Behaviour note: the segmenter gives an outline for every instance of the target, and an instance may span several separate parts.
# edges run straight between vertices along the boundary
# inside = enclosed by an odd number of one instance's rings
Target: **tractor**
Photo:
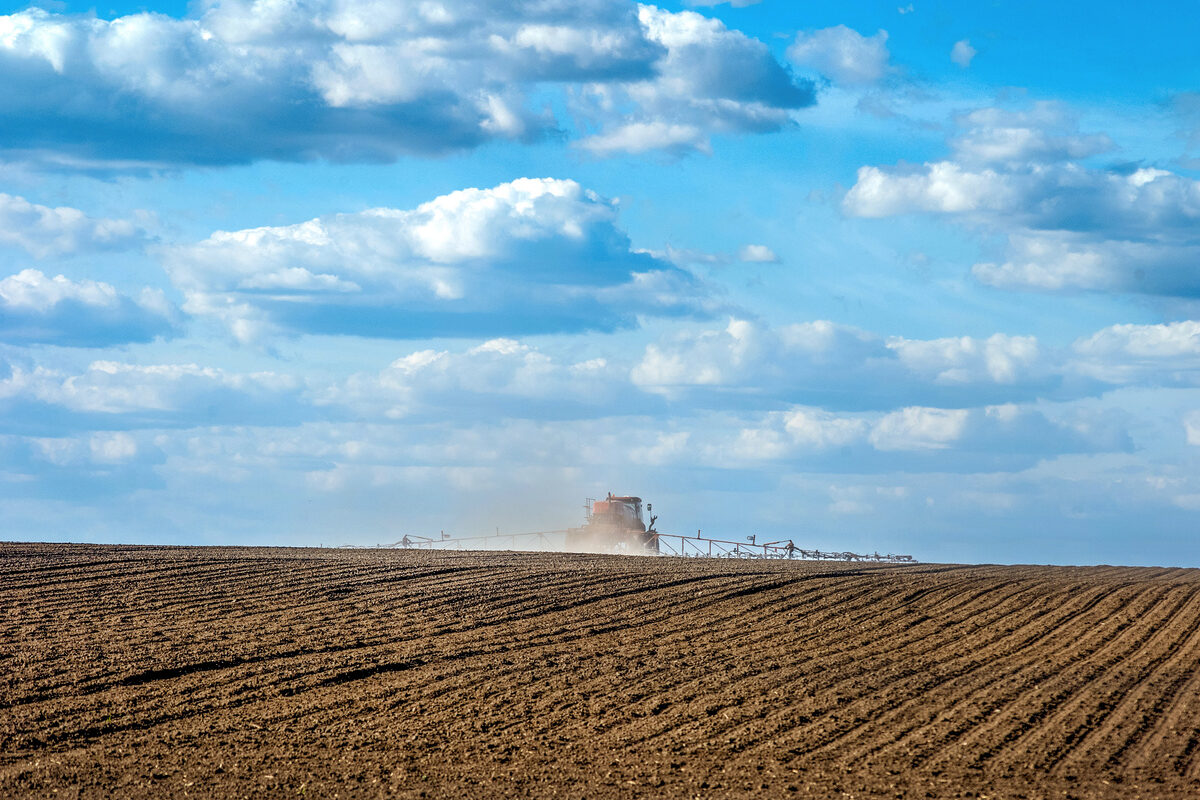
[[[587,517],[584,526],[567,530],[565,549],[572,552],[631,553],[658,553],[658,537],[654,525],[658,517],[650,515],[648,526],[643,518],[641,498],[630,496],[615,496],[610,492],[604,500],[588,499],[585,506]],[[648,515],[652,510],[652,504],[646,504],[645,509]]]

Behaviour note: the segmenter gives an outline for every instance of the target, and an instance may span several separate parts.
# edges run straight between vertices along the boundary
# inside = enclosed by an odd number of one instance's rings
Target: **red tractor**
[[[574,552],[595,552],[658,553],[657,531],[653,528],[658,517],[650,515],[648,525],[644,522],[641,498],[630,496],[615,496],[610,492],[604,500],[587,499],[587,520],[584,526],[568,530],[566,538],[566,550]],[[648,514],[653,508],[648,503],[645,508]]]

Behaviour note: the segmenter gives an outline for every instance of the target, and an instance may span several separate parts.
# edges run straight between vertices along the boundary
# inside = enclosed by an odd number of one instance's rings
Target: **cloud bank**
[[[1,430],[46,436],[81,430],[131,430],[161,428],[194,428],[209,425],[281,425],[326,416],[304,394],[307,385],[295,376],[279,372],[236,373],[194,364],[136,364],[105,360],[92,362],[78,373],[37,365],[8,364],[6,377],[0,378],[0,408],[5,412]]]
[[[666,50],[651,78],[608,85],[592,82],[576,95],[574,109],[599,131],[580,140],[579,146],[597,155],[654,150],[680,153],[692,150],[708,151],[710,134],[763,133],[778,130],[790,124],[792,111],[815,103],[814,87],[810,81],[797,80],[771,55],[766,45],[716,21],[693,12],[673,13],[642,4],[637,16],[648,37]],[[632,113],[619,111],[632,106]]]
[[[775,130],[788,122],[788,111],[814,102],[811,84],[793,80],[762,43],[693,12],[674,13],[614,0],[569,3],[405,2],[382,5],[348,0],[228,0],[201,5],[199,15],[181,19],[151,12],[108,19],[30,9],[0,17],[0,77],[7,87],[0,147],[9,157],[65,167],[114,169],[277,160],[387,161],[404,154],[436,154],[472,148],[496,140],[532,141],[557,131],[561,124],[543,104],[530,98],[549,89],[602,98],[589,104],[596,130],[582,142],[592,152],[706,148],[709,134]]]
[[[33,203],[21,197],[0,193],[0,243],[20,248],[37,258],[126,249],[146,242],[146,233],[132,221],[89,217],[82,211],[69,207],[49,207]]]
[[[1112,148],[1106,136],[1080,134],[1069,117],[1045,104],[1025,113],[986,108],[959,118],[964,130],[953,142],[956,159],[887,168],[864,166],[843,201],[844,212],[857,217],[884,217],[918,212],[952,217],[987,234],[1002,236],[1007,244],[1002,260],[977,263],[971,271],[981,282],[1003,288],[1046,291],[1093,290],[1188,298],[1200,297],[1200,275],[1194,267],[1200,260],[1200,181],[1160,168],[1107,169],[1088,165],[1083,160]]]
[[[131,342],[144,342],[174,333],[178,324],[178,313],[160,290],[144,289],[135,297],[122,294],[109,284],[90,280],[73,281],[62,275],[50,277],[35,269],[26,269],[0,280],[0,341],[12,344],[49,344],[83,347],[102,347]]]
[[[222,319],[239,339],[250,340],[271,329],[291,333],[349,334],[387,338],[518,335],[585,330],[612,330],[636,324],[638,316],[707,316],[715,306],[690,273],[634,248],[617,223],[617,206],[569,180],[521,179],[491,188],[458,190],[408,210],[384,208],[320,218],[294,225],[216,233],[198,244],[168,248],[162,255],[171,278],[186,297],[185,310]]]

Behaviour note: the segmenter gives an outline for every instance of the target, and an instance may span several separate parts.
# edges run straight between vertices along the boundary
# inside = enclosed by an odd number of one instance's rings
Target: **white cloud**
[[[1040,399],[1064,400],[1102,394],[1117,386],[1200,387],[1200,322],[1190,320],[1154,325],[1114,325],[1077,340],[1070,348],[1046,347],[1034,336],[997,333],[986,337],[959,336],[923,340],[883,336],[825,321],[794,324],[775,328],[747,320],[732,319],[724,329],[685,328],[648,345],[629,371],[630,382],[641,391],[667,398],[678,408],[761,408],[776,401],[839,411],[895,410],[900,407],[918,406],[997,409]]]
[[[1194,265],[1200,253],[1200,182],[1162,169],[1144,168],[1123,172],[1090,168],[1071,160],[1102,152],[1112,144],[1104,136],[1080,136],[1057,106],[1038,106],[1028,112],[1012,113],[990,109],[965,115],[960,120],[968,132],[954,142],[960,159],[891,168],[864,166],[843,201],[843,211],[854,216],[879,217],[919,212],[952,215],[983,232],[1007,237],[1006,260],[976,264],[973,273],[982,282],[1001,287],[1047,290],[1084,289],[1192,297],[1200,288]]]
[[[383,208],[319,218],[294,225],[215,233],[196,245],[172,247],[164,253],[166,267],[174,283],[187,295],[186,310],[223,319],[240,338],[251,338],[273,328],[294,332],[347,333],[379,337],[418,338],[441,335],[514,335],[565,330],[608,329],[635,324],[638,314],[703,314],[706,302],[691,274],[632,248],[627,235],[617,226],[617,206],[569,180],[521,179],[487,189],[467,189],[447,194],[409,210]]]
[[[629,381],[627,364],[568,348],[557,353],[507,338],[454,347],[413,349],[380,371],[319,388],[277,373],[240,373],[188,364],[144,365],[97,361],[83,371],[13,368],[0,382],[0,454],[3,476],[24,497],[90,494],[114,505],[134,490],[146,515],[192,524],[190,507],[208,506],[200,516],[212,521],[211,497],[221,496],[220,512],[242,526],[251,510],[288,520],[285,502],[275,509],[270,498],[309,496],[291,537],[346,528],[346,507],[370,540],[395,521],[397,508],[439,506],[435,514],[405,516],[405,526],[453,529],[466,523],[446,493],[469,490],[482,523],[520,530],[557,528],[578,493],[673,485],[653,492],[656,508],[675,530],[718,525],[706,507],[696,525],[684,524],[688,498],[707,497],[718,484],[720,497],[745,497],[791,479],[853,487],[805,508],[818,516],[829,501],[880,509],[937,496],[936,510],[921,505],[916,518],[940,520],[963,499],[932,487],[951,484],[1001,508],[1008,492],[979,484],[985,472],[997,481],[1060,454],[1120,451],[1129,445],[1110,424],[1055,404],[1013,402],[967,408],[920,401],[864,410],[838,410],[778,400],[740,409],[730,401],[711,411],[701,404],[632,401],[641,392]],[[798,326],[783,333],[740,327],[709,338],[714,353],[731,340],[742,348],[738,365],[726,359],[717,378],[740,390],[752,389],[769,342],[831,362],[808,375],[796,375],[785,357],[780,374],[802,385],[839,372],[849,332],[826,323]],[[942,339],[923,349],[911,340],[873,340],[868,351],[902,369],[900,351],[919,368],[923,382],[967,361],[979,381],[989,380],[986,340]],[[785,487],[780,514],[803,499]],[[1192,482],[1171,487],[1172,496],[1198,492]],[[491,502],[499,497],[514,504],[511,516]],[[999,339],[1004,355],[1020,344]]]
[[[1164,324],[1142,325],[1125,324],[1111,326],[1075,343],[1075,350],[1086,355],[1118,355],[1152,359],[1194,357],[1200,356],[1200,321],[1186,320]]]
[[[276,372],[238,373],[192,364],[163,364],[141,365],[110,361],[93,361],[84,371],[76,373],[40,366],[9,365],[9,376],[0,379],[0,407],[6,411],[6,429],[35,429],[48,424],[59,430],[86,425],[133,428],[158,426],[183,427],[224,423],[285,424],[316,415],[300,397],[306,385],[293,376]]]
[[[887,414],[873,426],[869,438],[872,445],[878,450],[910,450],[945,449],[961,437],[965,430],[969,412],[963,409],[945,409],[910,407]]]
[[[953,47],[950,54],[950,59],[961,68],[968,68],[977,53],[976,49],[970,45],[969,40],[964,39],[956,42]]]
[[[758,244],[747,244],[739,250],[738,256],[741,261],[751,263],[777,263],[779,259],[775,252],[766,245]]]
[[[97,433],[90,436],[89,447],[93,461],[104,463],[117,463],[129,460],[138,454],[138,446],[136,441],[129,433],[115,432],[108,433]]]
[[[973,266],[972,274],[983,283],[1002,288],[1031,288],[1051,291],[1072,288],[1101,289],[1114,287],[1118,277],[1121,260],[1113,258],[1113,247],[1098,248],[1092,245],[1073,243],[1070,236],[1039,234],[1022,236],[1012,235],[1009,240],[1009,260],[1002,263],[980,263]]]
[[[1096,235],[1067,232],[1030,232],[1009,234],[1007,260],[999,263],[986,262],[975,265],[971,273],[983,283],[1002,288],[1053,291],[1075,289],[1117,291],[1156,295],[1193,295],[1197,282],[1194,267],[1200,257],[1200,244],[1104,239]]]
[[[639,5],[638,18],[648,39],[665,49],[666,56],[656,63],[654,76],[610,84],[590,83],[574,95],[574,111],[601,130],[581,140],[578,145],[595,153],[640,152],[653,148],[679,153],[689,149],[708,151],[710,134],[776,131],[791,123],[790,111],[816,102],[812,83],[796,80],[774,58],[765,44],[727,27],[720,21],[692,12],[673,13],[648,5]]]
[[[331,0],[304,2],[226,0],[196,7],[197,16],[180,19],[148,12],[104,20],[92,15],[57,14],[33,8],[0,18],[0,76],[9,88],[4,113],[8,155],[76,168],[88,164],[113,169],[185,163],[243,163],[259,159],[369,161],[471,148],[495,139],[529,140],[554,132],[559,126],[549,111],[533,111],[527,95],[558,86],[573,92],[613,90],[632,106],[631,114],[605,117],[600,135],[616,140],[615,131],[633,124],[702,128],[706,132],[749,132],[780,127],[790,108],[814,102],[809,88],[792,82],[763,44],[691,12],[675,14],[618,0],[503,5],[474,0],[385,4]]]
[[[864,332],[825,321],[794,324],[773,330],[746,320],[732,319],[723,330],[685,331],[658,343],[648,345],[641,360],[633,369],[631,375],[635,383],[649,390],[669,392],[673,389],[694,386],[724,386],[741,384],[764,387],[774,371],[776,378],[796,377],[799,370],[818,368],[852,359],[859,360],[874,353],[885,353],[883,345]]]
[[[680,154],[690,151],[710,152],[707,134],[697,126],[688,124],[675,124],[662,121],[632,122],[614,127],[604,132],[589,137],[581,142],[581,146],[591,152],[603,155],[618,153],[638,154],[654,150],[659,150]]]
[[[1195,411],[1187,415],[1184,421],[1186,440],[1189,445],[1200,446],[1200,411]]]
[[[872,36],[866,37],[842,24],[831,28],[798,33],[795,41],[787,51],[788,58],[797,65],[813,69],[837,83],[848,86],[860,86],[878,83],[892,70],[889,64],[890,55],[886,45],[888,34],[882,29]]]
[[[177,312],[160,291],[146,288],[136,298],[120,293],[111,285],[91,280],[73,281],[60,274],[52,278],[35,269],[27,269],[0,280],[0,340],[19,344],[44,343],[89,347],[98,347],[127,342],[147,341],[171,333],[176,325]]]
[[[70,434],[56,431],[51,435],[23,437],[0,434],[0,451],[10,479],[15,477],[28,495],[26,502],[48,497],[58,510],[70,509],[68,516],[75,516],[75,525],[58,533],[77,541],[89,539],[89,527],[96,518],[99,506],[114,503],[116,515],[122,517],[127,538],[144,520],[147,504],[139,502],[139,513],[131,516],[127,512],[130,492],[139,491],[144,499],[150,498],[164,487],[153,471],[162,461],[162,452],[152,441],[150,435],[105,431]],[[5,504],[12,510],[24,504],[9,501]],[[70,505],[63,502],[63,497],[71,499]]]
[[[32,203],[21,197],[0,193],[0,243],[18,247],[39,258],[105,250],[115,250],[134,246],[144,241],[145,233],[132,222],[125,220],[91,218],[78,209],[67,207],[49,207]]]
[[[328,407],[347,407],[361,417],[397,419],[419,417],[445,419],[458,415],[467,420],[481,415],[528,418],[582,416],[626,410],[638,404],[624,370],[601,357],[572,362],[557,359],[529,345],[510,339],[494,339],[460,352],[444,350],[421,350],[398,358],[380,373],[356,375],[317,394],[316,403]]]
[[[1070,352],[1043,348],[1034,336],[951,337],[927,340],[882,337],[820,321],[773,328],[733,318],[724,329],[684,330],[648,345],[633,365],[619,357],[568,358],[512,339],[497,339],[461,349],[419,350],[402,356],[381,372],[360,374],[316,392],[314,402],[326,409],[346,409],[357,419],[472,419],[485,409],[494,416],[535,419],[660,412],[663,399],[680,415],[705,409],[748,410],[794,405],[772,437],[784,432],[816,449],[843,442],[851,431],[864,432],[863,412],[891,412],[908,407],[975,408],[998,421],[1011,421],[1020,404],[1048,397],[1063,399],[1101,394],[1115,386],[1200,384],[1200,336],[1191,322],[1159,326],[1116,326],[1079,341]],[[756,437],[753,445],[765,447],[766,438]]]
[[[1165,538],[1144,539],[1120,552],[1087,550],[1089,560],[1121,564],[1155,546],[1142,560],[1154,564],[1193,540],[1194,514],[1172,507],[1173,498],[1200,494],[1190,475],[1160,491],[1147,483],[1125,455],[1079,455],[1066,463],[1006,464],[1001,472],[982,454],[960,463],[957,449],[877,452],[862,471],[812,471],[820,462],[760,459],[734,463],[717,445],[737,441],[753,420],[711,416],[678,430],[672,422],[623,418],[564,423],[498,422],[473,428],[321,422],[290,428],[206,428],[137,437],[140,459],[156,448],[160,461],[142,485],[105,483],[89,497],[87,536],[94,539],[171,541],[175,530],[186,537],[207,526],[220,531],[221,542],[262,541],[261,517],[286,521],[286,544],[392,543],[405,533],[462,535],[558,529],[581,522],[581,498],[608,490],[638,492],[653,501],[661,531],[730,537],[756,531],[759,541],[795,537],[796,545],[840,550],[910,552],[925,561],[960,561],[984,546],[986,561],[1079,561],[1079,540],[1095,541],[1097,525],[1111,525],[1115,535],[1153,514],[1157,533],[1170,526]],[[6,501],[6,531],[29,525],[41,512],[47,537],[60,536],[82,515],[64,514],[58,497],[87,487],[85,480],[55,480],[60,469],[41,460],[15,458],[27,444],[0,437],[0,452],[29,479],[11,487],[25,498]],[[861,526],[846,527],[842,512],[867,514]],[[128,518],[129,490],[137,488],[138,519]],[[88,437],[72,442],[81,461],[89,454]],[[1042,537],[1048,519],[1062,536]],[[794,532],[798,518],[807,520],[802,537]],[[127,466],[108,465],[107,472],[122,473]],[[39,490],[49,496],[44,502],[31,499]],[[938,467],[955,462],[952,473]]]
[[[913,372],[930,377],[937,383],[964,383],[982,381],[1010,383],[1029,376],[1030,372],[1039,366],[1039,347],[1035,337],[994,334],[986,339],[959,337],[930,340],[909,340],[898,337],[888,341],[888,347],[896,352],[902,364]]]
[[[1033,163],[1047,163],[1082,159],[1112,150],[1115,143],[1105,134],[1085,134],[1080,132],[1077,118],[1060,103],[1041,101],[1024,110],[989,108],[977,109],[958,116],[956,121],[961,132],[950,141],[957,160],[964,163],[999,164],[1018,168]]]
[[[865,419],[840,416],[817,409],[805,408],[795,408],[783,414],[784,429],[794,442],[804,449],[826,449],[832,447],[840,447],[860,441],[868,434],[870,424]]]
[[[0,281],[0,299],[6,308],[11,310],[26,309],[36,312],[45,312],[62,302],[73,300],[83,305],[96,306],[114,305],[120,296],[111,285],[89,280],[74,282],[61,275],[51,278],[34,269],[27,269]]]
[[[851,215],[865,217],[882,217],[922,211],[938,213],[960,213],[984,210],[1006,210],[1014,205],[1014,189],[1006,177],[990,169],[972,172],[953,162],[938,162],[910,169],[887,171],[871,166],[864,166],[858,170],[856,183],[845,196],[843,207]]]
[[[413,468],[476,470],[515,474],[527,469],[572,470],[584,474],[629,476],[649,469],[738,471],[788,463],[803,471],[831,470],[841,472],[1005,470],[1029,465],[1044,454],[1103,451],[1112,444],[1101,437],[1086,437],[1025,407],[1008,414],[992,414],[985,410],[912,407],[885,413],[837,414],[799,407],[780,412],[735,414],[723,411],[665,418],[645,415],[597,416],[565,420],[510,417],[430,419],[420,424],[398,424],[377,420],[313,421],[296,425],[220,426],[162,432],[159,447],[232,482],[252,476],[302,472],[330,490],[354,485],[355,478],[393,487]]]
[[[1077,359],[1073,366],[1080,373],[1111,384],[1183,385],[1188,386],[1200,385],[1200,321],[1186,320],[1172,323],[1145,325],[1123,324],[1108,327],[1075,342],[1073,346]]]
[[[696,403],[760,402],[764,396],[838,409],[894,408],[898,404],[954,403],[979,405],[1054,391],[1062,379],[1062,367],[1044,357],[1035,337],[995,334],[987,338],[959,337],[930,340],[888,339],[863,331],[825,321],[794,324],[774,329],[750,321],[734,319],[722,330],[684,331],[649,345],[630,374],[632,382],[646,391],[676,399],[690,397]]]
[[[629,457],[632,463],[643,465],[662,466],[677,464],[686,459],[689,451],[688,445],[691,434],[685,430],[680,432],[650,434],[650,444],[635,446],[630,450]],[[642,436],[636,441],[643,441]]]
[[[719,415],[707,420],[707,428],[692,432],[690,457],[704,464],[746,467],[767,462],[792,462],[813,473],[851,471],[921,471],[935,469],[951,472],[1022,468],[1045,456],[1063,453],[1121,451],[1130,447],[1122,428],[1111,420],[1082,418],[1066,413],[1056,420],[1026,405],[1008,404],[972,409],[911,406],[883,412],[833,412],[798,405],[785,411],[738,417]]]

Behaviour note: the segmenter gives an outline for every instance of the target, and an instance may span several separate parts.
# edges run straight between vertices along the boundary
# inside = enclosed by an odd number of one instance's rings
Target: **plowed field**
[[[0,545],[0,796],[111,797],[725,797],[1200,797],[1200,570],[1113,567],[883,566],[540,554],[26,545]]]

